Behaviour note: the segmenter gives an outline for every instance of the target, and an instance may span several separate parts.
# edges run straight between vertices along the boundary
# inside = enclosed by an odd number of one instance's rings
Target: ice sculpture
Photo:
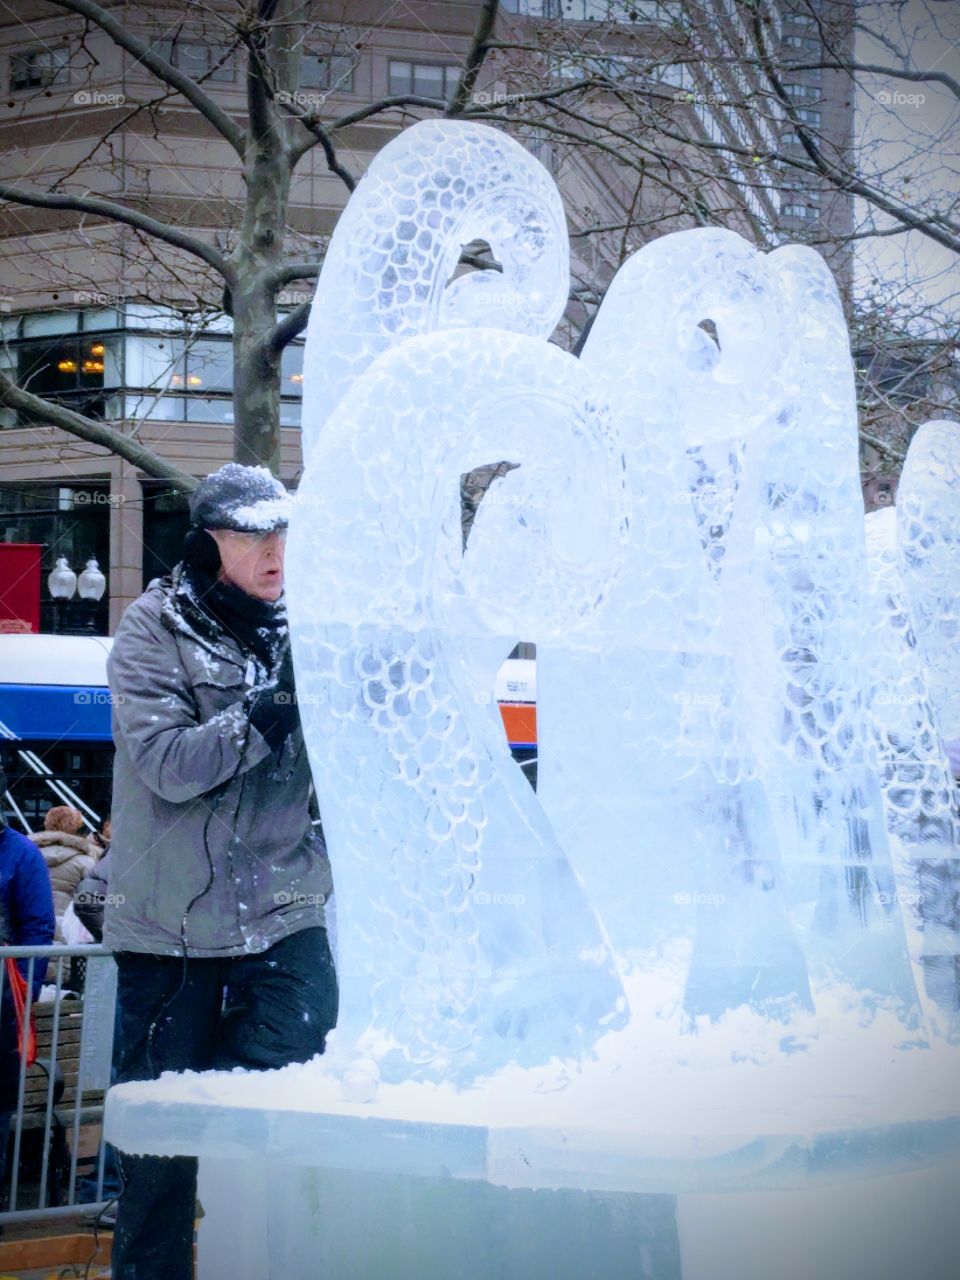
[[[764,255],[723,229],[684,232],[647,245],[617,273],[578,364],[543,341],[562,300],[557,271],[566,264],[551,180],[516,144],[479,126],[434,122],[416,127],[381,153],[332,242],[305,361],[315,429],[288,548],[291,620],[307,741],[339,882],[343,1016],[337,1044],[376,1063],[387,1080],[441,1079],[464,1085],[504,1068],[582,1057],[624,1025],[626,1004],[685,1014],[688,1027],[748,1011],[755,1055],[809,1046],[838,1004],[886,1027],[888,1043],[930,1044],[897,894],[867,706],[872,671],[862,650],[867,567],[859,484],[852,368],[837,290],[820,256],[795,246]],[[535,801],[510,765],[489,694],[495,669],[518,637],[539,640],[540,794]],[[498,458],[518,463],[482,503],[464,555],[458,513],[459,475]],[[447,282],[462,244],[487,239],[506,270]],[[483,300],[507,283],[527,296],[504,332],[502,295],[485,311]],[[709,482],[724,505],[721,529],[710,523]],[[326,595],[296,590],[319,576]]]
[[[623,433],[630,506],[630,538],[622,580],[592,627],[577,634],[572,655],[547,647],[538,655],[540,797],[629,970],[663,975],[662,958],[668,950],[686,977],[679,995],[689,1016],[716,1016],[742,1003],[789,1021],[810,1004],[806,967],[783,900],[772,815],[756,776],[755,757],[738,712],[731,637],[724,633],[719,558],[706,554],[694,504],[704,499],[704,486],[691,483],[694,452],[734,453],[766,423],[784,396],[782,385],[787,314],[766,260],[735,234],[717,229],[671,236],[647,246],[622,266],[601,307],[581,358],[610,396]],[[723,349],[701,327],[712,320]]]
[[[927,1019],[941,1037],[954,1041],[960,1037],[955,978],[960,968],[960,826],[959,793],[950,771],[936,715],[928,694],[925,670],[912,629],[899,567],[896,509],[889,508],[867,515],[868,579],[867,663],[873,675],[870,684],[870,710],[896,873],[896,900],[905,922],[907,938]]]
[[[547,342],[567,295],[567,253],[560,202],[548,173],[504,135],[469,123],[418,123],[381,151],[340,220],[318,288],[305,357],[305,469],[288,543],[288,595],[301,713],[331,853],[337,894],[342,1017],[325,1060],[281,1073],[126,1084],[110,1092],[106,1132],[126,1150],[202,1155],[201,1275],[386,1277],[599,1274],[628,1280],[758,1280],[762,1276],[949,1274],[952,1171],[960,1160],[954,855],[940,842],[888,842],[871,697],[891,673],[863,642],[882,626],[867,571],[849,351],[835,286],[818,255],[792,246],[763,256],[732,233],[710,228],[662,238],[630,259],[616,276],[579,362]],[[495,669],[518,638],[537,640],[541,794],[534,796],[508,755],[492,696]],[[904,575],[932,666],[951,659],[935,607],[951,526],[941,465],[937,503],[913,515]],[[459,477],[476,465],[516,463],[484,496],[466,550],[461,539]],[[503,271],[455,276],[463,244],[486,241]],[[882,1186],[858,1193],[854,1180],[883,1174]],[[915,883],[931,905],[904,910]]]
[[[625,1006],[614,960],[583,888],[508,750],[492,689],[496,671],[522,634],[563,646],[609,594],[619,566],[625,526],[622,470],[617,443],[595,381],[576,359],[534,338],[483,329],[411,339],[376,360],[328,419],[298,491],[299,517],[287,541],[290,581],[319,581],[322,591],[289,598],[303,723],[329,844],[337,861],[338,960],[342,1012],[336,1040],[358,1041],[387,1078],[469,1079],[508,1064],[581,1054],[603,1030],[623,1023]],[[463,559],[459,476],[480,462],[501,456],[520,464],[486,513],[504,514],[493,554],[489,519],[475,529]],[[574,532],[563,516],[579,484],[592,493]],[[544,431],[553,449],[543,457]]]
[[[377,355],[396,342],[445,328],[480,325],[548,338],[565,310],[569,285],[569,252],[563,207],[555,183],[540,163],[507,135],[483,126],[423,120],[378,152],[338,223],[330,243],[312,307],[307,340],[315,359],[305,363],[303,450],[306,457],[343,394]],[[453,279],[463,248],[480,239],[489,245],[501,271],[475,272]]]
[[[868,558],[868,602],[869,606],[868,659],[874,673],[871,685],[871,719],[879,759],[889,831],[900,840],[920,848],[932,845],[960,848],[960,818],[957,789],[949,769],[938,719],[929,694],[925,665],[918,651],[900,568],[897,537],[897,509],[890,507],[870,513],[866,519]],[[942,607],[948,611],[952,603],[947,599]]]
[[[925,1034],[899,912],[866,704],[872,674],[862,645],[867,567],[860,483],[853,371],[839,295],[825,262],[811,250],[791,245],[770,255],[770,267],[778,277],[784,315],[792,317],[792,333],[785,352],[782,398],[771,400],[769,425],[748,448],[723,573],[729,623],[740,633],[735,645],[743,707],[775,818],[785,869],[787,895],[808,966],[816,1003],[826,1003],[842,991],[868,1021],[882,1008],[895,1012],[905,1031]],[[744,609],[752,621],[749,641],[741,634]]]
[[[898,490],[898,540],[903,578],[918,646],[924,659],[931,694],[946,742],[960,740],[960,424],[936,420],[920,427],[910,443]]]

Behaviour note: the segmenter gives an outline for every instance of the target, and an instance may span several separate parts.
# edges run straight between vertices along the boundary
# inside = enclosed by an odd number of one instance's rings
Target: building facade
[[[572,346],[621,260],[648,238],[700,222],[728,225],[767,246],[820,227],[827,240],[850,224],[850,204],[776,166],[776,148],[793,145],[786,122],[750,61],[733,56],[747,45],[740,5],[712,0],[709,53],[690,53],[682,4],[571,0],[507,0],[472,100],[475,116],[511,130],[550,167],[564,195],[573,246],[573,290],[561,340]],[[2,370],[19,385],[127,433],[187,473],[201,477],[233,456],[233,331],[218,281],[175,248],[155,243],[135,228],[67,209],[0,203]],[[89,29],[42,0],[28,0],[0,21],[0,80],[5,92],[0,141],[8,183],[32,191],[80,192],[116,201],[203,236],[227,253],[243,224],[243,175],[234,152],[205,117],[96,26]],[[39,415],[0,406],[0,536],[6,541],[43,543],[45,572],[62,555],[77,569],[94,556],[109,577],[98,625],[112,632],[128,602],[178,558],[186,503],[173,489],[102,447],[61,431]],[[474,0],[425,0],[394,7],[356,0],[315,3],[303,40],[298,106],[334,120],[387,97],[449,98],[457,84],[478,14]],[[117,8],[121,21],[243,124],[247,108],[243,50],[215,6]],[[293,178],[288,219],[289,246],[303,259],[319,261],[349,193],[318,145],[306,153]],[[806,120],[841,148],[853,122],[839,73],[797,72],[787,77]],[[334,139],[339,159],[358,176],[380,148],[425,108],[382,111],[338,128]],[[301,466],[299,431],[302,344],[294,341],[284,352],[280,400],[282,479],[295,485]],[[812,58],[823,20],[821,7],[802,0],[802,13],[772,9],[777,56]],[[280,310],[297,306],[311,291],[305,280],[279,296]],[[843,281],[850,268],[839,249],[832,263]]]

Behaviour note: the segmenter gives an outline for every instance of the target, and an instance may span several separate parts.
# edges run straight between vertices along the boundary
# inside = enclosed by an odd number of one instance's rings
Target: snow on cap
[[[291,496],[280,481],[267,468],[228,463],[204,479],[193,494],[190,505],[191,523],[204,529],[229,529],[245,532],[267,532],[287,527],[292,503]]]

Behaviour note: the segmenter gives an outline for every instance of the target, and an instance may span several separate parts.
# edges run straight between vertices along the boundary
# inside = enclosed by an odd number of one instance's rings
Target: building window
[[[300,71],[300,89],[332,90],[352,94],[354,87],[354,64],[349,58],[323,54],[306,53],[302,56]]]
[[[231,53],[223,48],[197,42],[164,39],[155,43],[152,49],[173,66],[195,80],[208,80],[221,83],[234,83],[235,69]]]
[[[542,0],[542,13],[535,16],[558,17],[572,21],[580,21],[665,24],[677,20],[681,6],[668,0],[585,0]],[[534,7],[530,5],[524,12]]]
[[[9,85],[10,91],[20,91],[36,88],[45,88],[52,85],[70,83],[69,51],[65,48],[36,48],[13,54],[10,60],[10,76]]]
[[[502,0],[502,8],[507,11],[530,17],[551,18],[561,17],[561,0]]]
[[[191,391],[233,393],[233,347],[231,341],[199,339],[187,345],[186,356],[185,387]]]
[[[797,108],[795,112],[797,118],[803,122],[818,127],[821,123],[821,111],[808,108]]]
[[[820,214],[820,209],[810,196],[803,200],[799,199],[795,196],[790,196],[783,205],[781,211],[784,216],[809,221],[816,220]]]
[[[184,390],[185,382],[185,368],[184,364],[185,344],[183,339],[166,335],[149,337],[128,335],[125,339],[125,361],[124,384],[129,388]]]
[[[608,21],[615,16],[613,10],[621,7],[607,0],[561,0],[560,7],[563,17],[575,21]]]
[[[4,368],[26,390],[95,418],[233,423],[233,349],[229,329],[210,320],[198,335],[183,315],[170,309],[128,304],[125,310],[92,308],[83,311],[37,313],[8,318],[4,323],[5,339],[0,355]],[[303,347],[300,340],[284,349],[281,367],[281,419],[284,425],[300,425]],[[0,427],[12,427],[43,420],[43,415],[2,410]]]
[[[182,557],[183,539],[190,526],[188,498],[159,481],[141,481],[143,490],[143,589],[153,578],[165,576]]]
[[[447,101],[458,83],[460,68],[455,65],[424,64],[403,61],[389,60],[389,92],[391,96],[416,95]]]
[[[790,49],[814,56],[819,56],[822,51],[822,44],[818,38],[794,33],[784,34],[782,41],[783,48]]]
[[[621,84],[632,84],[649,79],[646,60],[637,55],[606,54],[602,55],[591,54],[563,57],[556,61],[555,70],[559,79],[574,80],[595,78],[607,80]]]
[[[793,83],[785,85],[785,90],[788,96],[795,101],[816,101],[820,99],[822,95],[821,91],[818,87],[806,84],[801,84]]]
[[[121,385],[121,345],[116,335],[62,335],[19,343],[16,349],[17,382],[23,389],[93,417],[103,418],[108,416],[109,391]],[[34,415],[26,415],[27,421],[37,421]]]
[[[47,784],[46,778],[28,765],[18,752],[26,748],[58,779],[74,791],[103,821],[110,812],[114,750],[113,743],[72,743],[67,747],[42,739],[28,740],[23,743],[7,743],[0,750],[0,760],[6,772],[11,792],[31,831],[42,830],[46,811],[63,802]],[[11,814],[12,822],[20,829],[18,819]]]

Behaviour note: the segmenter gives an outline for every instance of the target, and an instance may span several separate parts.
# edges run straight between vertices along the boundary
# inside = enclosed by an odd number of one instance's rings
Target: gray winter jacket
[[[230,956],[263,951],[288,934],[324,922],[324,903],[332,890],[325,848],[309,812],[310,773],[302,733],[298,727],[276,754],[248,719],[251,692],[267,675],[198,604],[180,565],[169,578],[155,579],[122,617],[108,662],[115,746],[110,888],[103,941],[111,950],[182,956],[181,929],[189,956]]]

